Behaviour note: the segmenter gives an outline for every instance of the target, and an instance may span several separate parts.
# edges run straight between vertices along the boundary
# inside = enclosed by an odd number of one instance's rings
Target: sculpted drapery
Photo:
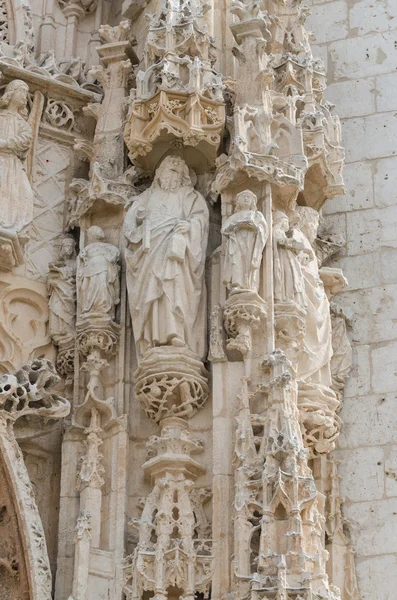
[[[17,232],[32,221],[33,215],[34,195],[26,172],[23,163],[32,141],[32,131],[26,119],[27,113],[26,109],[28,88],[27,84],[20,80],[14,80],[8,84],[0,101],[0,228]]]
[[[79,254],[77,274],[78,294],[80,301],[80,316],[86,316],[104,318],[114,318],[115,307],[119,301],[119,270],[118,266],[119,252],[118,248],[104,241],[105,237],[102,228],[92,225],[87,232],[88,244]]]
[[[259,270],[261,265],[263,252],[268,236],[268,229],[266,221],[262,213],[257,210],[257,199],[255,194],[249,190],[245,190],[237,195],[235,212],[227,219],[221,231],[226,239],[226,244],[224,270],[224,282],[231,291],[248,290],[257,292],[259,285]]]
[[[68,338],[72,339],[75,331],[76,298],[75,279],[76,271],[75,242],[71,237],[65,236],[61,242],[59,262],[50,264],[47,283],[50,296],[49,301],[49,327],[50,333],[56,344],[63,339]]]
[[[332,339],[330,307],[319,272],[318,262],[312,245],[316,239],[319,221],[318,212],[311,208],[297,206],[300,217],[299,228],[296,232],[296,239],[303,244],[304,250],[301,256],[302,270],[307,311],[306,318],[306,329],[304,341],[304,350],[298,364],[298,373],[300,378],[306,381],[323,385],[329,387],[331,383],[330,363],[332,355]]]
[[[204,353],[205,337],[205,300],[204,271],[208,233],[209,215],[205,199],[193,187],[186,163],[179,157],[167,156],[157,170],[152,186],[136,198],[125,218],[125,234],[129,244],[126,254],[129,301],[134,334],[138,354],[141,358],[147,350],[156,346],[171,345],[182,347],[186,345],[201,357]]]

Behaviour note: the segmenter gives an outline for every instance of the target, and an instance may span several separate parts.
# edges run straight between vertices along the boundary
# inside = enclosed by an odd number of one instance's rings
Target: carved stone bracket
[[[137,369],[135,373],[136,383],[136,397],[142,403],[148,417],[158,422],[166,417],[171,416],[190,418],[204,405],[208,398],[208,374],[202,363],[194,353],[185,348],[179,348],[171,346],[164,346],[149,350]]]
[[[243,291],[231,293],[224,306],[224,320],[225,328],[229,336],[227,347],[230,350],[237,350],[245,357],[252,348],[252,339],[253,331],[264,325],[267,309],[265,301],[255,292]]]
[[[335,442],[340,433],[341,419],[336,413],[340,404],[335,393],[332,389],[321,385],[299,382],[298,401],[300,416],[300,421],[305,445],[309,450],[311,458],[319,454],[331,452],[335,447]]]
[[[27,240],[28,239],[11,230],[0,229],[0,270],[9,271],[22,264],[24,260],[23,253],[23,247]]]

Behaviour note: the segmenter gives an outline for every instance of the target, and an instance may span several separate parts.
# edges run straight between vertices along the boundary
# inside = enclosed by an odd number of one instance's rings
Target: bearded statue
[[[209,212],[204,197],[194,189],[186,163],[181,157],[167,156],[157,170],[151,187],[136,198],[126,215],[125,224],[125,235],[128,241],[126,255],[129,302],[138,360],[150,349],[157,346],[187,347],[202,358],[205,351],[205,297],[204,272],[209,223]]]

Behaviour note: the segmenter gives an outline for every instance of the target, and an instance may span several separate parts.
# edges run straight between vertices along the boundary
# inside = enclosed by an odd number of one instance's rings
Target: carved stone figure
[[[295,303],[304,308],[306,304],[304,285],[301,263],[298,256],[301,252],[306,250],[303,241],[297,239],[296,233],[294,228],[290,228],[289,220],[286,214],[281,211],[275,210],[273,216],[273,251],[274,273],[274,298],[276,303]]]
[[[20,80],[13,80],[8,84],[0,101],[0,227],[4,229],[18,232],[32,221],[33,215],[34,195],[23,163],[32,141],[32,131],[26,119],[27,115],[27,103],[28,85]]]
[[[259,270],[261,265],[263,252],[268,236],[268,229],[266,221],[263,215],[257,208],[257,197],[252,191],[246,190],[239,193],[236,198],[236,205],[234,213],[229,217],[223,226],[222,231],[226,241],[224,269],[224,282],[230,291],[246,290],[257,292],[259,285]]]
[[[117,247],[104,241],[105,237],[103,230],[97,226],[91,226],[87,232],[87,245],[80,253],[78,259],[77,280],[80,317],[109,318],[114,319],[115,306],[119,303],[119,271],[118,262],[120,254]]]
[[[76,281],[76,267],[75,244],[74,239],[69,236],[65,236],[61,241],[59,253],[59,262],[49,264],[49,271],[47,284],[50,297],[49,300],[49,328],[51,337],[56,344],[73,338],[75,331],[76,301],[76,291],[75,287]]]
[[[189,169],[182,158],[168,155],[157,170],[152,186],[137,198],[127,213],[125,221],[125,232],[129,245],[126,253],[129,302],[137,351],[140,358],[148,349],[158,346],[170,345],[182,347],[186,345],[201,357],[204,351],[204,317],[205,303],[204,270],[208,232],[209,214],[204,197],[194,189],[189,174]]]
[[[332,354],[332,343],[330,307],[319,272],[317,259],[312,246],[316,238],[319,221],[319,216],[317,211],[309,207],[303,207],[297,206],[300,217],[300,223],[295,235],[297,239],[303,246],[303,251],[300,256],[304,283],[304,290],[307,309],[306,320],[306,330],[304,340],[304,350],[298,362],[298,374],[301,379],[326,386],[331,386],[330,362]]]

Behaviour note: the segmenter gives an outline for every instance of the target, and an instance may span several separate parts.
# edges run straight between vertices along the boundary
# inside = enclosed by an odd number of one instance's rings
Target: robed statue
[[[105,241],[104,231],[99,226],[91,226],[87,231],[87,244],[78,256],[77,287],[79,306],[79,318],[98,318],[113,319],[115,315],[115,308],[119,301],[119,269],[118,262],[120,254],[117,247]]]
[[[244,291],[251,291],[258,292],[260,269],[264,249],[268,236],[268,227],[264,215],[257,208],[257,197],[251,190],[244,190],[237,195],[234,213],[227,219],[222,228],[222,233],[225,239],[224,282],[231,292]]]
[[[0,228],[18,233],[24,227],[32,221],[33,217],[34,195],[23,162],[32,143],[32,131],[27,119],[28,84],[21,80],[13,80],[6,86],[4,94],[0,99]]]
[[[47,282],[48,291],[50,296],[49,301],[49,331],[53,341],[57,344],[72,340],[75,333],[76,301],[76,263],[75,242],[73,238],[69,236],[64,236],[61,241],[59,252],[59,261],[49,264],[49,270]]]
[[[194,189],[187,165],[181,157],[167,156],[157,170],[151,187],[137,197],[127,213],[125,221],[125,233],[128,243],[126,254],[129,302],[138,359],[142,358],[146,351],[157,346],[172,345],[176,347],[186,346],[202,358],[205,350],[205,297],[204,272],[209,222],[209,212],[204,197]]]
[[[306,299],[305,294],[301,260],[302,254],[306,252],[305,245],[298,235],[295,228],[290,226],[289,218],[285,213],[277,209],[273,213],[273,244],[274,300],[276,304],[295,304],[303,310],[306,308]]]
[[[298,376],[305,381],[329,387],[331,383],[330,363],[332,355],[332,332],[331,327],[330,304],[325,292],[324,286],[319,274],[318,262],[313,247],[319,224],[319,215],[317,211],[309,207],[297,206],[300,217],[300,221],[296,233],[297,240],[303,244],[304,250],[300,255],[304,285],[304,289],[307,311],[305,319],[306,323],[306,329],[304,339],[304,350],[298,362]]]

